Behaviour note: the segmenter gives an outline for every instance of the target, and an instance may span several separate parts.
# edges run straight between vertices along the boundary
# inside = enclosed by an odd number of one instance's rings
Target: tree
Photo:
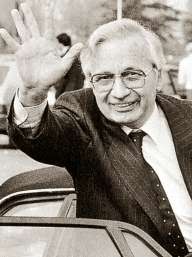
[[[55,1],[55,11],[53,12],[55,28],[55,35],[65,32],[72,36],[72,41],[86,41],[89,35],[100,25],[109,21],[116,19],[117,5],[116,0],[98,0],[96,1],[88,0],[25,0],[32,3],[35,14],[42,28],[43,28],[44,13],[43,12],[47,2],[51,1]],[[177,49],[180,44],[178,36],[179,19],[180,12],[165,4],[166,1],[148,0],[123,0],[123,17],[135,19],[158,34],[162,41],[166,52],[173,52],[173,45],[175,45]],[[23,0],[17,0],[22,2]]]

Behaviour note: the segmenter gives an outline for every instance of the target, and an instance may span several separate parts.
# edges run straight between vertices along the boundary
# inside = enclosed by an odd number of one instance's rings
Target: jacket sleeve
[[[13,106],[11,106],[10,112],[8,118],[8,131],[11,141],[19,148],[24,152],[34,159],[38,161],[67,168],[69,170],[76,170],[78,164],[80,160],[81,153],[86,147],[89,143],[89,138],[86,124],[82,108],[82,103],[78,102],[75,97],[71,96],[69,97],[60,97],[55,106],[52,110],[47,106],[44,112],[37,134],[33,137],[29,137],[25,135],[24,131],[15,124],[13,118]]]

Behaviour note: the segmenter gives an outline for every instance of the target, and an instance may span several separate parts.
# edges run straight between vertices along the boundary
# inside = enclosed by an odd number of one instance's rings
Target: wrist
[[[23,106],[26,107],[35,106],[41,104],[47,97],[47,91],[37,91],[37,89],[19,89],[18,94],[19,99]]]

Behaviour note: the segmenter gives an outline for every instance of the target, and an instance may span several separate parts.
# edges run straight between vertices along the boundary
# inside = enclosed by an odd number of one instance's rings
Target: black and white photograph
[[[0,0],[0,187],[0,257],[192,257],[192,0],[4,0]]]

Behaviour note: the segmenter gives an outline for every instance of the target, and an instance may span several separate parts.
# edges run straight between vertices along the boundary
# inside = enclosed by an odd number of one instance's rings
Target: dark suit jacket
[[[167,237],[154,193],[144,170],[137,160],[141,158],[136,152],[133,155],[132,142],[121,129],[119,125],[113,123],[104,118],[98,109],[91,89],[85,89],[66,94],[60,97],[52,111],[47,107],[42,120],[39,132],[35,138],[30,139],[25,137],[23,133],[12,121],[12,110],[9,116],[9,135],[19,148],[36,160],[47,163],[60,166],[65,166],[73,177],[75,186],[78,194],[77,216],[82,217],[106,219],[118,220],[128,222],[139,227],[148,233],[162,245],[166,248],[166,239]],[[157,101],[166,115],[172,134],[178,160],[187,188],[192,198],[192,102],[189,102],[162,95],[157,95]]]

